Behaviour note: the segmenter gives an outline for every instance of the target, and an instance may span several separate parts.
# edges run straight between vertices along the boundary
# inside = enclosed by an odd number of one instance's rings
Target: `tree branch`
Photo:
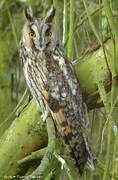
[[[48,117],[46,121],[47,123],[48,140],[48,147],[46,152],[41,162],[41,163],[36,169],[28,178],[31,179],[33,178],[31,177],[40,177],[40,179],[44,179],[44,175],[46,171],[50,165],[50,163],[51,159],[50,159],[52,156],[52,154],[55,149],[55,129],[53,121],[51,117]],[[27,175],[25,179],[24,177],[24,180],[28,179],[27,178]]]
[[[40,124],[40,119],[39,119],[41,112],[39,112],[39,109],[35,103],[33,99],[16,119],[15,119],[10,127],[4,134],[0,140],[0,176],[3,180],[5,175],[8,176],[10,176],[18,174],[20,170],[17,163],[18,160],[21,159],[32,152],[43,147],[47,144],[47,136],[46,129],[44,128],[41,129],[39,126]]]

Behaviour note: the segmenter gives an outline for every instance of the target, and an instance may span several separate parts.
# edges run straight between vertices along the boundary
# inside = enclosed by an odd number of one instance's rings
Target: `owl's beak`
[[[46,46],[39,42],[39,48],[38,48],[40,51],[44,51],[46,47]]]

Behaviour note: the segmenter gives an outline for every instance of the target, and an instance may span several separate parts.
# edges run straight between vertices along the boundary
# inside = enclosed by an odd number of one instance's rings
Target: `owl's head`
[[[52,6],[48,12],[45,18],[35,18],[33,15],[31,7],[26,7],[25,10],[25,16],[27,21],[26,22],[24,26],[22,36],[22,40],[26,48],[30,50],[33,49],[39,50],[42,51],[46,49],[51,50],[53,49],[56,43],[56,36],[54,24],[52,21],[53,21],[55,14],[55,8]]]

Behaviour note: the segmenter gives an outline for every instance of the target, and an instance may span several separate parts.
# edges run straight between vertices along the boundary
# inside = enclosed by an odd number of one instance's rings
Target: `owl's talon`
[[[42,122],[46,122],[47,117],[49,116],[49,112],[50,111],[46,110],[42,113],[41,118]]]
[[[76,59],[71,62],[74,67],[78,61],[78,59]]]

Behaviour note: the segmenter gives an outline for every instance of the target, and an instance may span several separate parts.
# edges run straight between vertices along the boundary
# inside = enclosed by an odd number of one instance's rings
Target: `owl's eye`
[[[32,38],[36,36],[36,35],[32,30],[30,33],[29,31],[29,36]]]
[[[48,29],[45,34],[47,35],[45,36],[50,36],[51,38],[52,32],[48,30],[50,29]]]

